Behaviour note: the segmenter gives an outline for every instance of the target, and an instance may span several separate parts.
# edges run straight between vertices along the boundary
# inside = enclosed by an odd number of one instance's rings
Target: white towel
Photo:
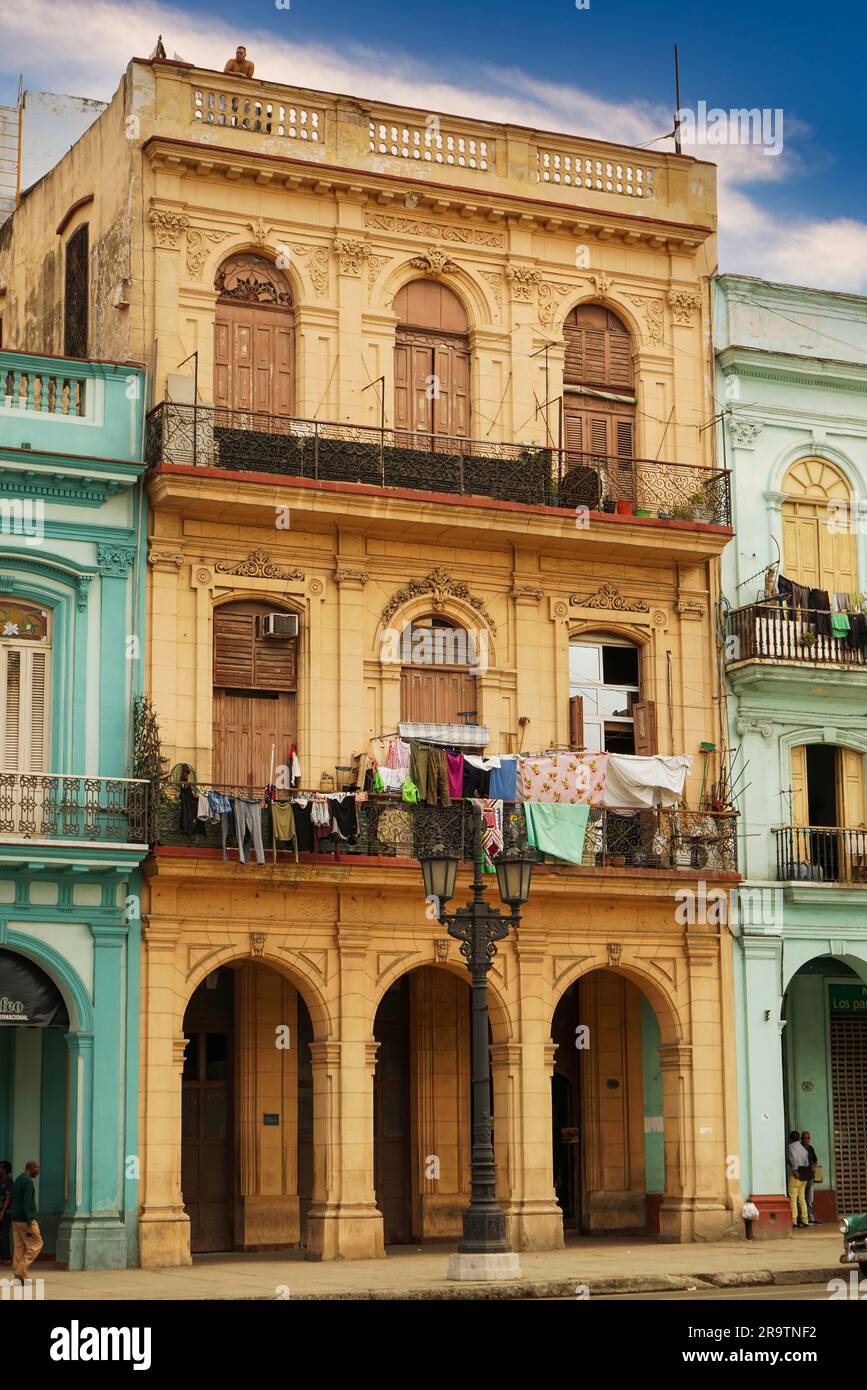
[[[691,755],[679,755],[674,757],[621,755],[609,753],[602,804],[607,807],[644,808],[657,805],[676,806],[682,795],[686,777],[692,762]]]

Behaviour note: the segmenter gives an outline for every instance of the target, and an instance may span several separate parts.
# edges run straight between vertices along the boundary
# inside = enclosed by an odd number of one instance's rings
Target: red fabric
[[[453,798],[461,798],[462,794],[464,761],[463,754],[446,753],[448,778],[450,794]]]

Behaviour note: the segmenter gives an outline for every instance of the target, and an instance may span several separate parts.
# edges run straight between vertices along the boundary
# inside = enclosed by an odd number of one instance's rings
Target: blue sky
[[[867,20],[855,0],[819,5],[801,0],[735,0],[712,6],[626,0],[590,0],[589,10],[578,10],[573,1],[404,0],[291,0],[289,10],[265,0],[239,6],[226,0],[138,0],[134,6],[119,0],[30,0],[18,5],[0,0],[0,101],[13,101],[20,70],[27,86],[108,98],[129,56],[149,53],[160,30],[168,50],[206,66],[221,66],[234,43],[245,40],[262,79],[313,85],[493,119],[508,119],[633,143],[647,143],[670,128],[674,103],[672,43],[680,44],[682,106],[782,108],[784,147],[779,157],[741,148],[695,152],[715,158],[720,167],[721,267],[725,269],[867,293],[867,189],[863,105]]]

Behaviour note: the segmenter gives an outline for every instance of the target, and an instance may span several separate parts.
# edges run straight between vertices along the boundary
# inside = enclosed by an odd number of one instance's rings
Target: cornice
[[[867,387],[867,360],[863,365],[831,358],[764,350],[740,345],[730,345],[717,352],[717,362],[725,375],[735,371],[740,375],[750,379],[783,382],[799,386],[810,385],[848,391],[863,392]]]

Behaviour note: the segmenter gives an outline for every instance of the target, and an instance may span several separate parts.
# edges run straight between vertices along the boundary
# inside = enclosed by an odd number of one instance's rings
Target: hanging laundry
[[[201,835],[206,834],[206,826],[198,819],[198,792],[192,783],[183,781],[180,785],[180,801],[179,824],[180,831],[186,835],[196,834]]]
[[[491,798],[497,798],[508,801],[516,801],[518,796],[517,787],[518,759],[515,755],[504,756],[498,759],[499,766],[493,768],[490,773],[489,794]]]
[[[503,850],[503,803],[501,799],[486,799],[474,798],[471,803],[474,809],[480,812],[482,817],[482,846],[484,854],[483,868],[487,872],[494,872],[493,860]]]
[[[271,805],[271,813],[273,825],[274,839],[280,841],[293,841],[295,837],[295,825],[292,804],[287,801],[280,802],[274,801]]]
[[[837,612],[830,615],[831,629],[832,637],[846,639],[851,629],[851,625],[849,615],[845,612]]]
[[[428,750],[427,775],[425,798],[426,804],[433,806],[451,806],[451,801],[445,753],[443,749],[432,748]]]
[[[409,767],[410,761],[410,743],[398,737],[389,742],[387,761],[387,767],[394,769],[405,769]]]
[[[314,839],[316,846],[322,839],[329,838],[331,831],[331,817],[328,798],[324,797],[314,797],[311,808],[311,820]]]
[[[197,819],[205,821],[210,820],[211,816],[210,808],[207,796],[203,792],[199,791],[197,797]]]
[[[682,796],[685,780],[692,763],[691,755],[680,755],[672,757],[653,756],[645,757],[610,753],[608,761],[602,805],[614,808],[643,808],[657,805],[675,806]]]
[[[489,771],[500,766],[501,760],[499,755],[483,756],[465,753],[463,757],[474,767],[484,771]]]
[[[234,803],[235,821],[240,863],[246,863],[244,847],[248,831],[255,851],[257,863],[261,864],[265,862],[262,834],[261,802],[255,799],[236,797]]]
[[[489,790],[490,772],[476,765],[482,760],[479,760],[465,753],[464,760],[462,794],[464,798],[487,797]]]
[[[401,768],[391,768],[380,766],[376,769],[374,780],[374,791],[400,791],[406,776],[406,770]]]
[[[424,799],[427,787],[428,758],[429,754],[428,748],[413,740],[410,744],[410,756],[409,775],[418,790],[420,798]]]
[[[570,863],[581,864],[590,809],[589,804],[549,803],[526,802],[524,807],[527,829],[527,840],[532,847]]]
[[[809,592],[809,606],[815,610],[816,629],[819,634],[832,636],[830,604],[829,592],[813,587]]]
[[[464,763],[464,755],[460,753],[446,753],[446,759],[449,789],[452,798],[458,799],[462,798]]]
[[[296,836],[296,841],[300,851],[309,853],[314,851],[314,835],[312,821],[312,806],[310,800],[293,800],[292,807]]]
[[[520,790],[524,801],[575,804],[602,804],[606,772],[606,753],[593,753],[559,752],[536,758],[519,758]]]
[[[333,833],[339,838],[352,844],[357,842],[359,826],[355,796],[344,796],[331,799],[331,809],[332,817],[331,828]]]

